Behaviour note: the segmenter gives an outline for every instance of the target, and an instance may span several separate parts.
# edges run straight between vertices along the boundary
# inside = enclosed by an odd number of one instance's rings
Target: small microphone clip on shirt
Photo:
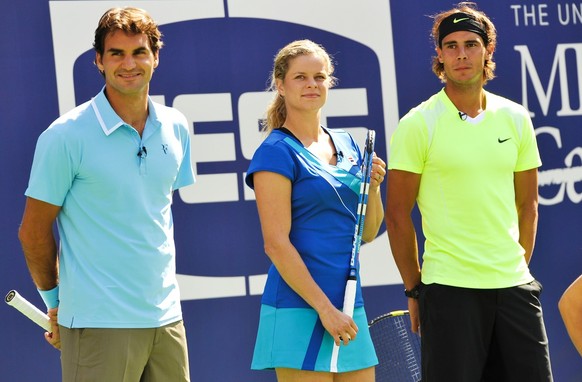
[[[145,146],[141,146],[138,151],[137,156],[141,158],[141,159],[145,159],[147,156],[147,150]]]

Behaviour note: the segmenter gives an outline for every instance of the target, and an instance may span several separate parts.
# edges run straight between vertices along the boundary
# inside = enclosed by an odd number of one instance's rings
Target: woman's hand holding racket
[[[336,346],[340,346],[343,341],[343,345],[348,345],[351,340],[355,339],[358,331],[358,328],[352,317],[332,306],[329,311],[319,314],[320,319],[324,327],[329,334],[332,335]]]
[[[386,168],[386,163],[374,153],[373,155],[372,168],[370,176],[370,188],[373,189],[380,187],[387,173]]]

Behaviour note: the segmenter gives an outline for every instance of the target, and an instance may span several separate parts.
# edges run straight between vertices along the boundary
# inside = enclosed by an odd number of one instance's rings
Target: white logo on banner
[[[561,107],[555,114],[559,117],[565,117],[582,116],[582,66],[582,43],[574,43],[570,44],[557,44],[550,75],[545,91],[531,55],[527,46],[523,45],[514,46],[514,50],[520,53],[521,61],[521,76],[523,105],[530,110],[527,85],[529,77],[544,117],[548,114],[556,76],[559,78],[559,83]],[[582,159],[582,147],[577,147],[566,154],[564,161],[565,168],[540,171],[539,176],[539,187],[560,185],[557,193],[550,199],[540,196],[540,205],[553,205],[563,202],[565,194],[574,203],[582,202],[582,193],[576,191],[575,184],[582,181],[582,165],[575,166],[574,163],[580,163]],[[562,142],[560,130],[556,127],[544,126],[536,129],[536,135],[549,134],[555,141],[558,149],[562,149]],[[574,59],[570,66],[577,69],[578,89],[570,89],[568,84],[567,57]],[[570,94],[578,94],[577,109],[572,107]],[[566,55],[567,51],[574,52],[573,56]],[[536,114],[530,111],[532,119]]]

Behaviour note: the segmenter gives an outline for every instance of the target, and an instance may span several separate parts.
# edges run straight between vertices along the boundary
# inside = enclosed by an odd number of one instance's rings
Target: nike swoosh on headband
[[[454,25],[455,24],[462,21],[470,19],[468,18],[463,18],[457,19],[456,17],[453,21]]]

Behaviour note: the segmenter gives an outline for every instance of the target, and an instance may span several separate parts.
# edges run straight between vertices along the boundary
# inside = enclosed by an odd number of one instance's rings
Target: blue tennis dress
[[[356,219],[360,180],[361,153],[350,135],[342,130],[324,128],[334,143],[338,157],[337,166],[322,162],[307,151],[297,139],[278,129],[273,130],[255,152],[247,173],[246,184],[253,189],[253,174],[260,171],[274,172],[287,177],[292,183],[292,219],[290,240],[300,254],[314,279],[338,309],[342,309],[345,286],[349,271],[349,264]],[[259,327],[251,369],[265,369],[281,367],[329,372],[334,339],[325,331],[315,311],[296,293],[285,282],[275,267],[271,265],[263,295]],[[360,284],[358,280],[355,305],[354,319],[359,329],[356,339],[346,346],[341,346],[338,359],[337,372],[344,372],[375,366],[378,362],[369,333]]]

